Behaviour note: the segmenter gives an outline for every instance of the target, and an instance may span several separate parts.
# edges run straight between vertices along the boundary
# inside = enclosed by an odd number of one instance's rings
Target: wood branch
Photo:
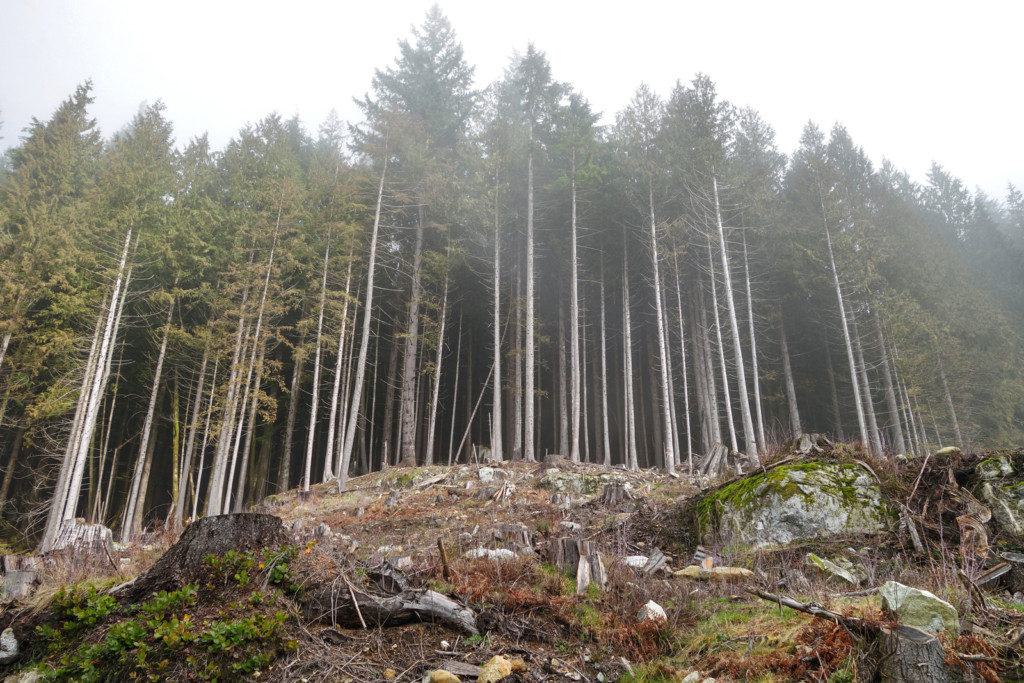
[[[801,603],[793,599],[769,593],[756,588],[747,587],[746,591],[763,599],[807,614],[833,622],[859,635],[877,633],[878,627],[863,620],[855,617],[847,617],[839,613],[822,607],[814,603]]]

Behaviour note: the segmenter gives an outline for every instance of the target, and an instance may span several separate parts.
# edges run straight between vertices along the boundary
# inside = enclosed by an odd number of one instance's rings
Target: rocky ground
[[[669,476],[653,471],[630,472],[555,459],[543,464],[396,468],[353,479],[343,494],[327,483],[304,496],[292,491],[268,498],[252,514],[206,519],[189,526],[173,546],[169,535],[144,548],[112,548],[30,561],[7,561],[5,584],[24,586],[21,598],[7,602],[0,620],[0,672],[23,682],[39,678],[101,680],[133,678],[400,681],[941,680],[1019,679],[1024,614],[1024,450],[966,456],[950,449],[916,460],[875,461],[849,446],[812,436],[783,450],[762,470],[731,481]]]

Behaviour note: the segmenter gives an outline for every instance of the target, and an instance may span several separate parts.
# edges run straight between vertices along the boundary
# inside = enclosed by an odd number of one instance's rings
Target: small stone
[[[511,550],[502,548],[496,549],[490,549],[481,547],[467,551],[464,556],[470,559],[474,559],[484,557],[494,560],[510,559],[515,557],[515,553]]]
[[[511,669],[513,673],[522,673],[526,672],[527,668],[525,661],[521,658],[516,657],[510,661]]]
[[[935,633],[945,630],[954,635],[959,635],[959,614],[953,606],[926,590],[914,588],[889,580],[878,589],[883,609],[895,618],[899,623]]]
[[[679,683],[698,683],[702,680],[699,672],[694,671],[689,674],[682,679]]]
[[[397,675],[395,670],[391,668],[387,668],[384,672],[384,678],[388,680],[393,680]]]
[[[667,615],[663,607],[651,600],[641,607],[636,616],[637,620],[642,622],[647,621],[667,621]]]
[[[623,560],[623,564],[634,569],[640,569],[644,567],[649,560],[649,557],[644,555],[631,555],[625,557]]]
[[[438,669],[430,673],[427,677],[423,679],[423,683],[461,683],[461,679],[455,675],[443,669]]]
[[[12,628],[8,627],[0,634],[0,664],[5,664],[14,660],[19,655],[19,645]]]
[[[841,566],[836,562],[820,557],[813,553],[808,553],[805,559],[805,565],[815,569],[827,578],[841,580],[853,586],[860,586],[861,580],[853,572]]]
[[[500,655],[496,655],[483,665],[477,679],[477,683],[495,683],[512,674],[511,662]]]
[[[399,558],[393,562],[393,565],[397,570],[405,572],[409,571],[413,568],[414,564],[411,556],[404,556]]]
[[[450,649],[451,646],[448,640],[441,640],[440,645],[441,649],[446,651]]]

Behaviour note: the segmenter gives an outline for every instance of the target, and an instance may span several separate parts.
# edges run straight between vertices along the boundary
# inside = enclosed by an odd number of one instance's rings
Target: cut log
[[[122,599],[137,600],[148,597],[158,590],[172,591],[203,578],[207,573],[202,561],[209,555],[220,556],[231,550],[241,553],[279,545],[288,541],[281,519],[273,515],[254,513],[237,513],[201,518],[187,527],[177,542],[144,573],[131,581],[113,588],[110,593]]]
[[[354,587],[346,581],[336,581],[332,585],[320,587],[309,592],[303,607],[305,617],[313,621],[349,628],[396,626],[416,621],[423,622],[437,622],[472,635],[479,634],[474,613],[449,598],[434,591],[406,589],[396,595],[386,596],[373,595]]]

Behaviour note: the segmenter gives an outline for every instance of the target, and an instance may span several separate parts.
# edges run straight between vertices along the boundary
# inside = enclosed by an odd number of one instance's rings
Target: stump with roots
[[[187,527],[176,543],[172,546],[145,572],[138,577],[113,589],[111,593],[119,598],[133,600],[145,598],[160,590],[172,591],[194,582],[205,574],[204,559],[209,555],[220,556],[232,550],[243,553],[286,543],[287,539],[281,519],[273,515],[254,513],[238,513],[202,518]]]

